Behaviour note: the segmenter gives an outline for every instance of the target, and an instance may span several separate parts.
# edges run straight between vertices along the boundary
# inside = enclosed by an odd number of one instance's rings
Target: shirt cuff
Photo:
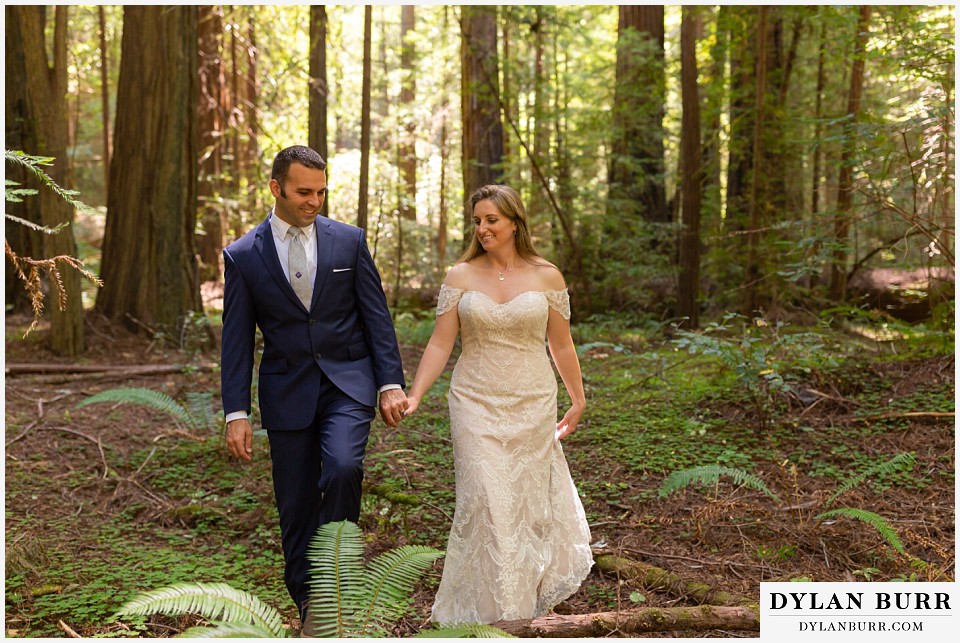
[[[232,421],[242,419],[247,419],[247,413],[244,411],[239,411],[235,412],[231,412],[225,416],[225,423],[228,424]]]
[[[379,393],[384,393],[385,391],[397,389],[402,389],[402,386],[399,384],[385,384],[379,388]]]

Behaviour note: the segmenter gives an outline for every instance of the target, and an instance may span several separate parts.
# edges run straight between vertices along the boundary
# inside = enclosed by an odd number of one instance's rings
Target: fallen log
[[[219,365],[213,363],[187,364],[127,365],[81,364],[29,363],[5,363],[5,374],[10,375],[25,374],[100,373],[130,375],[157,374],[190,371],[211,371],[216,369]]]
[[[595,555],[595,563],[598,570],[608,573],[616,573],[624,578],[637,580],[645,589],[663,591],[671,595],[702,604],[722,606],[757,606],[758,600],[745,596],[716,589],[705,583],[690,581],[660,568],[642,562],[624,558],[610,554]]]
[[[724,630],[739,631],[760,631],[759,607],[729,607],[701,605],[702,606],[661,608],[650,607],[620,612],[606,612],[578,615],[565,615],[553,614],[530,620],[502,621],[493,625],[515,636],[526,638],[543,637],[566,637],[575,638],[604,636],[614,632],[622,634],[634,634],[646,632]]]

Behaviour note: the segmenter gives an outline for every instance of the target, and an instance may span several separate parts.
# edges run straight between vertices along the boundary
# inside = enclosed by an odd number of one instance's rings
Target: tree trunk
[[[402,5],[401,10],[401,67],[400,118],[403,124],[403,130],[399,147],[399,169],[401,189],[401,197],[399,207],[402,219],[416,221],[417,174],[416,139],[416,121],[414,111],[416,95],[416,73],[415,69],[416,49],[410,34],[415,29],[415,7],[411,5]]]
[[[625,229],[617,224],[619,219],[630,221],[639,218],[652,222],[662,223],[670,220],[664,181],[664,165],[663,126],[665,91],[664,52],[664,7],[651,5],[620,5],[619,12],[615,98],[613,112],[613,140],[609,171],[610,194],[606,214],[614,234]]]
[[[762,144],[764,109],[766,86],[767,59],[766,52],[768,7],[762,5],[759,10],[756,52],[756,80],[751,180],[751,193],[749,201],[749,228],[747,237],[748,247],[745,275],[743,313],[749,316],[756,312],[758,299],[757,295],[760,276],[758,248],[762,214],[760,200],[762,175],[759,167],[763,148]]]
[[[499,622],[493,625],[519,638],[582,638],[601,637],[614,633],[621,635],[651,632],[720,630],[760,632],[759,608],[699,606],[695,607],[643,608],[621,612],[607,612],[579,615],[566,615],[552,614],[531,620]]]
[[[728,56],[728,30],[726,26],[728,7],[720,6],[716,14],[715,42],[710,51],[711,60],[705,85],[703,124],[703,151],[702,156],[704,181],[702,211],[703,218],[710,229],[709,234],[719,234],[722,230],[724,222],[722,215],[721,160],[721,134],[722,128],[721,117],[725,100],[726,88],[726,67]]]
[[[859,116],[865,64],[865,54],[871,11],[871,5],[861,5],[858,19],[848,99],[847,118],[843,142],[838,181],[837,211],[834,229],[836,247],[832,257],[829,296],[832,301],[841,302],[845,299],[847,287],[847,263],[849,252],[853,179],[853,161],[856,143],[856,126]]]
[[[27,90],[27,73],[24,47],[19,25],[18,12],[23,9],[10,5],[4,7],[6,28],[5,49],[5,146],[7,150],[27,150],[36,148],[36,119],[31,113]],[[42,233],[14,221],[5,220],[5,240],[19,257],[42,257]],[[18,313],[30,311],[31,301],[12,264],[7,259],[5,277],[5,302],[8,309]],[[28,197],[19,202],[6,202],[6,213],[40,225],[41,221],[39,198]],[[25,167],[15,164],[6,164],[6,178],[25,188],[31,180]],[[31,187],[38,188],[31,183]]]
[[[546,38],[547,24],[545,7],[534,6],[534,19],[531,29],[533,33],[534,61],[533,95],[534,103],[532,111],[533,117],[533,157],[540,168],[549,174],[554,174],[547,169],[551,166],[550,151],[550,128],[548,120],[549,106],[547,69],[545,61],[546,53]],[[527,209],[531,229],[535,230],[543,223],[549,212],[547,197],[542,188],[532,190]],[[542,235],[535,233],[537,237]]]
[[[447,169],[449,164],[448,121],[450,102],[446,102],[441,108],[441,118],[439,142],[440,152],[439,205],[437,239],[437,254],[439,271],[445,270],[448,239],[448,206],[446,197],[447,185]],[[449,28],[449,7],[445,5],[443,9],[442,32],[442,50],[447,51],[447,35]],[[444,65],[443,80],[444,95],[449,96],[448,88],[450,84],[450,65]]]
[[[680,236],[680,263],[678,297],[678,315],[688,318],[689,328],[698,328],[698,308],[700,257],[700,218],[701,193],[703,180],[701,166],[700,112],[696,58],[696,33],[698,29],[696,10],[685,6],[682,10],[681,35],[682,137],[683,174],[682,179],[682,226]]]
[[[97,310],[108,318],[125,321],[132,331],[140,327],[130,317],[169,333],[178,330],[189,312],[202,310],[193,237],[196,221],[198,158],[197,110],[198,94],[198,8],[187,6],[125,6],[114,144],[116,157],[124,160],[112,165],[102,260],[104,284],[96,301]]]
[[[254,7],[248,5],[247,36],[247,68],[245,76],[245,99],[243,103],[244,118],[246,126],[247,143],[244,147],[244,153],[240,155],[241,161],[239,171],[247,172],[250,167],[254,168],[256,173],[255,182],[260,184],[260,163],[261,153],[258,141],[259,123],[257,112],[259,86],[257,69],[258,53]]]
[[[67,24],[68,6],[59,5],[55,8],[52,52],[53,60],[48,59],[46,37],[46,8],[41,6],[14,6],[7,15],[16,21],[23,49],[25,77],[25,95],[28,106],[27,115],[32,122],[26,131],[32,134],[23,151],[29,154],[54,157],[53,164],[45,170],[57,184],[66,185],[67,149],[66,95],[68,87]],[[50,344],[53,351],[62,355],[78,355],[84,348],[83,311],[79,273],[71,268],[59,269],[65,299],[63,308],[59,305],[57,289],[52,287],[47,305],[51,322]],[[27,186],[38,189],[38,196],[26,198],[38,201],[41,224],[51,228],[73,221],[73,208],[50,189],[40,186],[34,181],[28,181]],[[45,234],[42,238],[42,258],[49,258],[66,255],[76,258],[77,250],[72,227],[68,225],[56,234]]]
[[[199,210],[202,232],[196,235],[201,281],[220,280],[221,271],[220,264],[223,247],[223,232],[226,226],[225,213],[216,195],[220,188],[223,171],[221,160],[224,155],[223,146],[226,116],[223,111],[223,99],[225,80],[222,51],[223,36],[224,35],[222,5],[200,5],[199,10],[199,90],[198,121],[200,153],[198,192]]]
[[[367,4],[364,8],[364,38],[361,119],[361,155],[357,226],[366,229],[367,225],[370,145],[371,131],[371,81],[372,27],[372,6]]]
[[[308,126],[308,146],[317,151],[324,160],[328,160],[327,128],[329,89],[327,82],[326,47],[328,22],[325,5],[310,5],[310,14],[309,87]],[[327,200],[325,198],[321,214],[325,216],[328,212]]]
[[[472,192],[486,184],[499,182],[502,175],[503,149],[503,128],[500,114],[497,45],[497,7],[488,5],[463,5],[461,25],[462,107],[463,133],[464,231],[464,243],[468,244],[473,226],[466,202]]]
[[[98,9],[98,28],[101,69],[101,102],[103,138],[104,190],[104,194],[109,193],[109,174],[112,146],[111,140],[109,91],[108,54],[106,39],[106,19],[104,6],[100,5]]]

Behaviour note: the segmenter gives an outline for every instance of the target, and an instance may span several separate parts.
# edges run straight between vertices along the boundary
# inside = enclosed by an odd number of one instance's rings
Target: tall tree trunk
[[[244,147],[244,152],[241,156],[242,162],[240,171],[247,172],[250,167],[254,168],[259,172],[261,155],[258,142],[259,122],[257,114],[259,87],[257,68],[258,53],[254,7],[247,6],[247,68],[245,76],[245,99],[243,103],[244,119],[246,125],[247,143]],[[257,179],[255,183],[262,183]]]
[[[719,234],[724,223],[722,216],[721,161],[721,135],[722,125],[721,118],[725,101],[726,87],[726,65],[728,57],[728,30],[726,25],[729,8],[721,5],[716,14],[715,25],[715,42],[710,51],[711,61],[705,82],[704,111],[703,151],[702,155],[704,180],[702,214],[713,234]]]
[[[450,105],[447,100],[441,108],[441,117],[439,141],[440,153],[439,205],[437,237],[437,254],[439,271],[443,271],[446,267],[446,259],[448,240],[448,212],[449,208],[446,197],[447,191],[447,169],[449,164],[448,121]],[[441,36],[442,40],[441,49],[446,53],[448,44],[447,35],[449,28],[449,7],[444,4]],[[450,65],[444,65],[443,80],[443,96],[449,96],[450,76]]]
[[[667,206],[664,179],[663,123],[665,94],[664,50],[664,7],[651,5],[620,5],[619,12],[615,97],[613,113],[613,143],[609,169],[610,194],[607,209],[607,217],[616,229],[617,219],[633,220],[639,218],[655,223],[669,222],[670,216]]]
[[[124,321],[133,330],[142,324],[168,333],[175,332],[189,312],[202,310],[193,235],[196,222],[198,138],[195,106],[198,99],[198,8],[189,6],[125,6],[114,143],[116,156],[124,161],[112,165],[102,260],[104,285],[97,298],[96,309],[109,318]]]
[[[221,271],[220,263],[223,246],[223,232],[226,226],[226,214],[216,195],[220,187],[223,174],[221,160],[224,155],[223,143],[226,132],[223,99],[225,80],[222,51],[224,31],[222,5],[200,5],[199,10],[199,90],[198,121],[200,153],[198,191],[199,211],[202,233],[196,235],[201,281],[220,280]]]
[[[98,29],[100,56],[101,86],[101,114],[103,134],[104,193],[109,193],[109,173],[112,145],[111,140],[109,91],[108,54],[106,36],[106,22],[105,9],[103,5],[98,5]]]
[[[547,173],[551,163],[549,150],[550,144],[550,126],[548,121],[549,107],[548,82],[545,59],[546,55],[546,33],[547,29],[546,8],[541,6],[534,6],[534,19],[531,29],[533,33],[534,61],[533,95],[534,101],[532,112],[534,122],[532,135],[533,141],[533,156],[540,168]],[[532,190],[527,210],[531,226],[534,230],[544,223],[549,211],[547,198],[541,185],[539,189]]]
[[[497,7],[486,5],[464,5],[462,9],[461,26],[461,42],[463,145],[464,214],[464,242],[468,243],[473,224],[465,202],[471,193],[484,185],[498,182],[502,175],[503,147],[503,127],[500,114],[497,45]]]
[[[327,128],[329,89],[327,81],[326,48],[328,23],[325,5],[310,5],[309,91],[308,120],[308,145],[319,153],[324,160],[328,160],[328,132]],[[321,213],[325,216],[328,212],[327,200],[325,199]]]
[[[48,48],[45,37],[46,8],[41,6],[22,6],[13,8],[7,15],[16,20],[23,49],[28,115],[33,122],[28,131],[33,135],[26,153],[55,158],[53,165],[46,170],[53,180],[66,186],[67,160],[67,144],[66,99],[68,87],[67,22],[68,7],[59,5],[55,8],[52,52],[53,60],[48,59]],[[53,351],[62,355],[76,355],[84,350],[83,311],[79,273],[72,269],[60,269],[65,305],[61,310],[54,287],[47,305],[51,322],[50,344]],[[73,222],[73,208],[51,190],[28,181],[28,186],[40,189],[35,199],[39,202],[40,223],[50,228]],[[56,234],[42,236],[42,257],[49,258],[66,255],[76,257],[77,249],[71,224]]]
[[[678,314],[688,318],[690,328],[698,328],[698,307],[700,256],[700,212],[702,183],[699,97],[696,58],[696,34],[698,29],[696,9],[684,6],[682,10],[681,31],[682,144],[683,169],[682,182],[682,227],[680,235],[680,264],[678,298]]]
[[[758,249],[760,230],[762,223],[762,206],[760,202],[762,175],[759,167],[763,149],[762,143],[767,74],[767,27],[768,7],[762,5],[759,9],[756,52],[756,86],[754,116],[754,126],[751,179],[751,192],[749,202],[749,228],[747,236],[748,247],[745,276],[743,313],[747,315],[755,314],[758,300],[757,294],[760,275]]]
[[[372,5],[365,5],[364,10],[363,66],[362,89],[361,124],[361,155],[357,226],[366,229],[367,225],[368,194],[369,188],[369,167],[371,128],[371,88],[372,20]]]
[[[400,212],[403,219],[416,220],[417,175],[416,138],[416,121],[413,109],[416,96],[416,74],[415,70],[416,52],[414,43],[410,35],[415,27],[415,6],[404,4],[401,8],[401,71],[400,118],[403,124],[403,130],[399,147],[399,170],[401,187]]]
[[[829,296],[834,302],[841,302],[846,298],[847,282],[847,261],[849,253],[853,180],[853,162],[856,144],[856,125],[859,117],[865,65],[865,55],[871,12],[871,5],[861,5],[860,9],[856,35],[848,99],[846,132],[843,141],[838,183],[837,211],[834,229],[836,247],[832,257]]]
[[[32,115],[27,90],[27,75],[25,49],[21,35],[18,14],[22,8],[7,4],[4,9],[6,30],[5,47],[5,145],[7,150],[25,150],[36,149],[36,118]],[[16,255],[27,257],[43,257],[42,233],[14,221],[5,220],[5,239]],[[17,312],[28,312],[31,307],[30,299],[12,264],[7,260],[5,276],[5,302],[8,309]],[[37,197],[28,197],[19,202],[7,202],[5,212],[36,224],[41,224],[40,203]],[[6,178],[23,187],[34,180],[24,167],[11,163],[6,165]],[[30,187],[40,189],[32,183]]]
[[[815,127],[812,169],[811,194],[811,221],[816,221],[817,216],[821,209],[821,179],[824,155],[823,124],[824,115],[823,108],[823,97],[825,85],[826,24],[826,20],[820,14],[821,26],[819,38],[815,106]],[[821,276],[819,271],[811,271],[808,281],[809,286],[813,288],[819,285]],[[821,244],[818,240],[810,250],[815,257],[820,252]],[[822,13],[822,9],[818,8],[818,12]]]

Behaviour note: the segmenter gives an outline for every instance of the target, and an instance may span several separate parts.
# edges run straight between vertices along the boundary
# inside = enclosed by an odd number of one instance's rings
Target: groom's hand
[[[379,404],[381,416],[386,424],[391,427],[396,427],[402,419],[408,404],[406,396],[402,389],[391,389],[382,392],[380,395]]]
[[[234,457],[246,461],[251,461],[252,457],[252,427],[248,419],[237,419],[228,423],[226,429],[226,441],[230,454]]]

